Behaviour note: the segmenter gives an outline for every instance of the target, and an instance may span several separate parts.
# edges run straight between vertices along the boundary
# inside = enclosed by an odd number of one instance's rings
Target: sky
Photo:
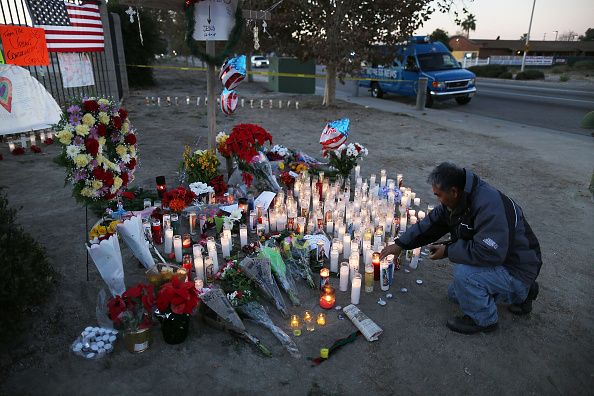
[[[528,29],[533,0],[454,0],[461,12],[463,3],[471,14],[475,14],[477,30],[470,33],[470,38],[483,39],[495,39],[498,35],[502,39],[519,39]],[[594,28],[594,0],[536,0],[531,36],[532,40],[542,40],[546,33],[546,40],[555,40],[555,30],[560,34],[572,30],[581,35],[590,27]],[[445,29],[451,37],[460,29],[454,22],[454,14],[441,14],[436,12],[430,20],[425,23],[423,27],[417,30],[416,34],[421,35],[429,34],[437,28]]]

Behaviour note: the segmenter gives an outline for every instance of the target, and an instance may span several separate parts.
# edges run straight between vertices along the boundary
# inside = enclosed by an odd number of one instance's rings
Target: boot
[[[528,294],[526,298],[522,303],[518,304],[511,304],[508,308],[511,313],[518,315],[525,315],[529,314],[532,310],[532,301],[536,300],[539,292],[539,285],[535,280],[531,285]]]
[[[497,322],[487,326],[481,326],[477,325],[475,321],[468,315],[462,316],[457,316],[448,320],[446,326],[451,330],[459,333],[466,334],[472,334],[480,332],[490,332],[496,330],[498,326]]]

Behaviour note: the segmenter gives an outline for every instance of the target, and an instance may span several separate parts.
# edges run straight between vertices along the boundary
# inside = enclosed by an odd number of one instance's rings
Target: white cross
[[[129,8],[124,12],[129,15],[130,19],[130,23],[134,23],[134,15],[138,14],[137,13],[130,5]]]

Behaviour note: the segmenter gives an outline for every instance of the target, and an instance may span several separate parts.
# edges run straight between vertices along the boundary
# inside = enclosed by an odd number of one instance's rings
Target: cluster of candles
[[[20,143],[20,147],[25,148],[27,147],[27,143],[29,142],[31,146],[36,145],[37,137],[36,132],[31,132],[29,136],[25,134],[21,134],[19,141]],[[42,130],[39,134],[40,141],[43,142],[49,138],[53,139],[54,135],[51,130]],[[16,147],[15,140],[11,139],[8,142],[9,151],[12,152]]]
[[[145,105],[152,105],[161,106],[161,97],[148,97],[148,95],[145,99]],[[175,96],[173,99],[168,95],[165,100],[166,106],[170,106],[173,104],[177,107],[181,101],[179,97]],[[201,96],[196,98],[195,102],[197,107],[204,103],[205,107],[208,103],[208,99],[209,98],[205,97],[203,102]],[[254,109],[253,108],[258,105],[254,99],[250,99],[249,102],[250,108]],[[193,101],[190,96],[186,96],[185,101],[186,105],[190,105]],[[259,99],[259,108],[262,109],[265,107],[265,100]],[[268,106],[271,110],[273,107],[273,100],[269,99],[267,103]],[[243,109],[246,103],[244,97],[240,101],[240,105]],[[292,101],[287,99],[286,106],[287,109],[292,106]],[[278,99],[278,107],[279,109],[283,108],[283,101]],[[299,101],[294,101],[295,109],[299,109]],[[217,103],[220,104],[220,98],[217,98]]]
[[[314,316],[313,312],[306,310],[301,317],[295,314],[291,315],[290,323],[290,327],[293,332],[294,336],[300,336],[302,327],[304,325],[306,330],[311,332],[315,330],[315,325],[321,327],[325,326],[327,321],[325,313],[321,312]]]

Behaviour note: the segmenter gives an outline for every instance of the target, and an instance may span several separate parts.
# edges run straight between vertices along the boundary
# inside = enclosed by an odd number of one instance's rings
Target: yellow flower
[[[81,124],[79,125],[77,125],[75,129],[77,134],[81,136],[87,136],[89,133],[89,128],[87,125]]]
[[[136,154],[136,150],[135,145],[134,147],[133,145],[129,147],[129,152],[132,157],[134,157]]]
[[[108,233],[112,234],[116,232],[117,226],[117,224],[120,222],[117,220],[111,221],[107,228]]]
[[[101,235],[106,235],[107,233],[107,227],[101,225],[100,224],[97,228],[98,233]]]
[[[116,148],[116,153],[121,157],[123,157],[126,153],[127,155],[127,150],[126,146],[122,145],[118,145]]]
[[[285,166],[283,162],[280,162],[279,164],[279,168],[280,170],[284,170]]]
[[[106,142],[106,138],[104,137],[99,137],[98,141],[100,145],[101,146],[105,146]]]
[[[94,180],[92,183],[92,188],[96,190],[100,189],[103,185],[102,181],[98,180]]]
[[[109,124],[110,120],[110,118],[108,114],[104,112],[100,112],[98,115],[99,120],[102,124],[107,125]]]
[[[71,143],[73,136],[72,132],[66,130],[62,130],[56,134],[61,144],[68,145]]]
[[[81,195],[86,197],[90,197],[94,196],[94,191],[93,189],[88,187],[84,187],[81,191]]]
[[[103,99],[99,99],[98,102],[99,104],[103,105],[107,105],[109,104],[109,100],[102,98]]]
[[[123,182],[123,181],[119,176],[115,176],[117,177],[114,177],[114,182],[113,187],[114,185],[115,189],[119,189],[121,186]]]
[[[101,154],[98,154],[95,159],[96,159],[97,163],[100,165],[105,161],[105,157]]]
[[[77,167],[81,168],[86,166],[88,164],[89,160],[88,161],[88,156],[84,154],[78,154],[74,159],[74,161]]]
[[[85,125],[89,126],[89,127],[94,125],[96,121],[92,114],[88,113],[86,113],[83,117],[82,119],[82,123]]]
[[[123,134],[127,134],[129,131],[129,124],[128,122],[124,122],[122,125],[122,126],[121,130]]]

